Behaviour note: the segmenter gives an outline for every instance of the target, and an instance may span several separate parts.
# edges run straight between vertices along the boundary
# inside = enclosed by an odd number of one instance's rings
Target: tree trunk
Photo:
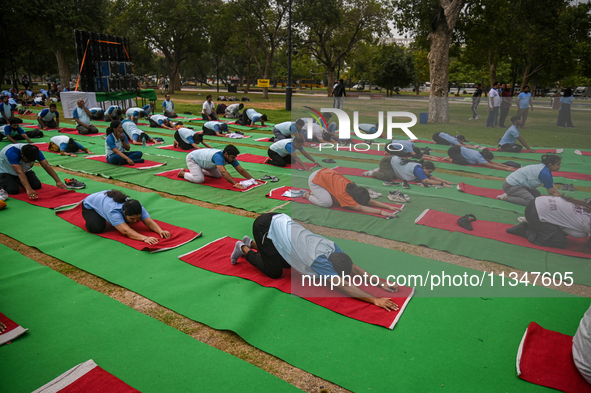
[[[521,85],[521,91],[523,91],[524,86],[526,86],[528,85],[531,78],[531,64],[527,64],[524,70]],[[532,92],[532,89],[530,89],[530,92]]]
[[[247,83],[245,88],[244,91],[245,94],[249,93],[250,86],[251,80],[251,62],[249,59],[247,66]]]
[[[497,67],[495,63],[490,60],[489,61],[489,72],[490,86],[491,88],[496,81],[497,77]]]
[[[335,72],[334,67],[330,68],[327,67],[328,77],[327,89],[327,93],[328,97],[330,97],[332,93],[334,84],[335,82]]]
[[[448,99],[449,77],[449,48],[451,40],[451,31],[445,26],[440,25],[437,30],[429,35],[430,43],[430,51],[428,55],[430,70],[430,91],[429,114],[428,121],[434,123],[449,123]]]
[[[61,86],[69,86],[69,82],[71,77],[71,74],[66,54],[64,49],[59,49],[54,52],[57,60],[60,78],[60,82]]]
[[[418,96],[420,92],[420,83],[417,79],[414,83],[415,91],[415,95],[417,95]]]

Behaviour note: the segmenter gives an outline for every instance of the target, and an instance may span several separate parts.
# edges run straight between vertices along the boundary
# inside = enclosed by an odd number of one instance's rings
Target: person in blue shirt
[[[533,104],[531,98],[531,94],[529,91],[529,86],[525,86],[522,92],[518,95],[517,99],[518,103],[518,111],[517,116],[521,117],[521,127],[525,129],[525,124],[527,120],[529,110],[533,111]]]
[[[77,108],[74,109],[73,113],[73,117],[77,124],[76,128],[81,135],[94,134],[98,133],[98,129],[93,125],[91,123],[91,114],[90,109],[86,108],[85,103],[83,99],[79,99],[77,102]]]
[[[443,159],[445,161],[450,161],[456,164],[463,165],[476,165],[483,166],[495,169],[514,171],[515,168],[492,161],[494,157],[493,153],[489,151],[489,149],[484,149],[480,152],[476,150],[472,150],[462,146],[453,146],[447,150],[448,156]]]
[[[283,268],[292,268],[304,276],[318,276],[327,278],[330,283],[332,276],[345,277],[352,277],[350,281],[344,279],[338,284],[334,279],[334,287],[348,296],[374,305],[388,311],[395,311],[400,308],[390,297],[380,298],[372,296],[353,284],[358,277],[371,277],[369,273],[353,263],[352,259],[334,242],[311,232],[285,214],[275,213],[264,213],[253,222],[253,240],[248,236],[236,242],[230,260],[233,265],[237,264],[239,258],[244,256],[249,263],[271,279],[279,279],[283,274]],[[398,291],[398,285],[389,286],[386,280],[378,279],[373,282],[386,292],[392,293]]]
[[[183,126],[183,122],[177,122],[175,126],[177,129],[174,135],[174,139],[173,146],[176,148],[180,148],[184,150],[188,150],[199,149],[200,147],[198,146],[200,143],[207,148],[213,148],[204,141],[202,133],[195,132],[194,130]]]
[[[58,153],[63,156],[65,155],[67,156],[76,157],[77,155],[72,153],[82,151],[88,154],[92,154],[92,152],[76,141],[72,138],[67,135],[60,134],[51,138],[48,146],[48,150],[53,152]]]
[[[412,141],[408,140],[393,140],[390,144],[385,147],[386,152],[391,155],[405,158],[406,157],[410,157],[418,159],[422,158],[423,154],[418,147],[416,147]]]
[[[121,124],[128,139],[130,144],[137,145],[143,145],[143,140],[149,143],[153,143],[158,144],[163,143],[157,141],[149,136],[149,135],[142,130],[138,128],[136,124],[130,120],[122,120]]]
[[[458,135],[455,137],[443,132],[437,132],[431,137],[436,144],[445,145],[458,146],[456,145],[466,146],[464,142],[468,142],[463,135]]]
[[[63,182],[62,182],[37,146],[28,144],[12,144],[4,147],[0,152],[0,188],[4,189],[8,194],[18,194],[22,185],[30,199],[38,199],[37,190],[42,189],[42,184],[32,169],[36,160],[43,168],[55,181],[57,187],[63,190],[69,190]]]
[[[502,188],[505,193],[496,197],[499,199],[525,206],[530,202],[541,195],[537,188],[544,185],[550,196],[560,196],[560,193],[555,186],[551,172],[560,170],[561,164],[561,157],[554,155],[542,155],[542,164],[527,165],[510,174],[504,182]]]
[[[14,115],[14,108],[10,105],[9,101],[9,97],[5,95],[2,97],[2,101],[0,104],[0,124],[10,124],[11,120],[15,119],[19,124],[22,123],[22,119],[16,118]]]
[[[247,109],[243,112],[249,120],[249,125],[254,124],[260,121],[261,125],[264,126],[264,122],[269,120],[268,119],[266,115],[267,114],[262,114],[253,109]]]
[[[117,120],[120,121],[122,120],[122,116],[121,107],[117,105],[111,105],[105,110],[104,115],[104,120],[109,122]]]
[[[17,140],[25,140],[29,143],[32,143],[30,139],[24,130],[20,127],[19,123],[12,119],[9,125],[3,127],[2,133],[0,133],[0,142],[5,136],[11,144],[18,143]]]
[[[150,127],[155,128],[163,128],[171,130],[175,129],[169,118],[163,115],[153,115],[149,117],[149,123]]]
[[[160,238],[167,239],[171,237],[170,232],[162,229],[150,216],[149,214],[139,201],[132,199],[120,191],[114,190],[96,192],[88,196],[83,200],[82,207],[82,215],[85,221],[86,228],[90,233],[99,234],[104,232],[107,228],[107,223],[111,225],[122,234],[130,239],[140,241],[152,245],[157,244]],[[145,236],[135,231],[130,225],[140,221],[158,236]]]
[[[37,117],[38,123],[38,127],[43,130],[54,129],[59,128],[59,114],[56,104],[52,103],[49,107],[44,109],[39,113]]]
[[[130,148],[127,136],[124,131],[121,122],[117,121],[112,121],[107,131],[108,136],[106,137],[105,144],[106,159],[108,163],[116,165],[134,165],[134,163],[143,163],[144,161],[142,158],[143,152],[137,151],[129,152]]]
[[[572,92],[572,88],[567,88],[564,93],[564,94],[560,99],[560,104],[559,113],[557,121],[557,127],[565,127],[574,128],[571,118],[571,106],[574,98]]]
[[[103,108],[99,107],[91,107],[93,108],[89,108],[89,110],[91,114],[91,119],[94,120],[103,120],[104,118],[104,112]]]
[[[208,135],[222,137],[224,136],[224,132],[228,133],[229,129],[227,124],[220,121],[209,121],[203,124],[202,129],[204,135]]]
[[[306,170],[310,171],[314,170],[311,168],[307,168],[297,155],[296,150],[298,150],[309,160],[315,164],[315,166],[321,166],[317,161],[304,150],[303,146],[304,140],[299,136],[293,139],[284,139],[276,142],[271,145],[268,150],[268,154],[269,158],[265,160],[265,163],[280,167],[284,167],[288,164],[296,163]]]
[[[49,91],[48,93],[48,91],[44,89],[40,89],[40,91],[46,99],[49,99],[50,93]]]
[[[522,151],[523,147],[521,145],[514,143],[518,140],[525,146],[528,152],[534,153],[535,151],[531,149],[523,137],[521,136],[518,128],[521,127],[522,121],[519,116],[514,116],[510,119],[513,124],[505,133],[498,143],[501,150],[507,152],[512,152],[517,153]]]
[[[186,160],[188,168],[188,172],[182,168],[177,177],[183,178],[191,182],[199,184],[205,182],[205,176],[216,178],[222,177],[236,188],[241,189],[247,189],[232,177],[225,168],[225,165],[229,164],[233,166],[240,175],[247,179],[253,178],[240,164],[236,158],[240,154],[237,148],[233,145],[227,145],[223,151],[218,149],[201,149],[193,151],[187,155]]]
[[[133,121],[133,122],[137,124],[140,118],[144,117],[144,118],[148,117],[149,113],[150,113],[151,107],[150,105],[145,105],[145,106],[141,108],[135,107],[129,108],[126,112],[126,118]]]
[[[31,98],[33,97],[33,93],[31,89],[26,89],[26,92],[25,90],[27,97],[27,98]]]
[[[383,157],[377,169],[367,172],[367,176],[375,178],[388,183],[397,180],[419,182],[426,186],[430,185],[450,187],[456,184],[431,175],[436,169],[432,162],[422,160],[418,162],[396,156]]]
[[[274,139],[276,142],[285,139],[293,138],[295,135],[299,135],[300,130],[304,127],[305,123],[303,119],[298,119],[294,124],[290,121],[280,123],[275,125],[272,131],[274,135]]]
[[[169,94],[165,94],[165,99],[162,104],[164,117],[165,116],[170,118],[174,118],[177,117],[174,104],[171,100]]]

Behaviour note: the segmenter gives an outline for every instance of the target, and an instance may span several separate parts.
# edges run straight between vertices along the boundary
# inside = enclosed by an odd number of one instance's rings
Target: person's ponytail
[[[117,190],[110,190],[106,191],[106,195],[111,198],[117,203],[123,203],[122,209],[124,215],[128,216],[132,216],[137,215],[142,213],[142,207],[140,202],[131,198],[122,192]]]
[[[127,195],[120,191],[116,190],[108,190],[110,191],[106,191],[106,195],[111,198],[116,202],[119,203],[123,203],[129,198]]]

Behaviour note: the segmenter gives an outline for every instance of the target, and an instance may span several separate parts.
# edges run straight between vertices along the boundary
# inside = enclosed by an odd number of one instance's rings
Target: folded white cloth
[[[249,187],[258,184],[256,180],[251,178],[251,179],[240,181],[239,184],[245,187]]]
[[[295,198],[303,196],[306,192],[305,190],[292,190],[290,189],[283,193],[282,196],[291,198]]]
[[[241,134],[235,133],[231,133],[227,134],[227,137],[236,139],[245,138],[245,136]]]

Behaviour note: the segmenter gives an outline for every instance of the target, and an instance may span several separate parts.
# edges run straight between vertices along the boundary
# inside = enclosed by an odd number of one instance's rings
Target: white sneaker
[[[371,189],[368,189],[369,194],[371,199],[375,199],[382,196],[383,194],[376,191],[370,188]]]
[[[400,190],[394,190],[389,193],[388,198],[390,201],[397,202],[405,203],[410,201],[410,198],[409,198],[401,193]]]
[[[8,194],[4,189],[0,188],[0,200],[5,201],[9,198]]]
[[[373,175],[373,171],[371,170],[369,171],[363,172],[362,175],[364,177],[372,177]]]
[[[240,257],[244,255],[241,248],[245,244],[241,241],[237,241],[235,245],[235,247],[231,255],[231,261],[232,265],[235,265]]]
[[[476,120],[472,117],[467,120]]]
[[[527,222],[526,218],[524,217],[519,217],[518,216],[517,221],[521,223],[523,222]]]
[[[505,193],[502,194],[497,196],[496,198],[500,200],[506,201],[508,197],[509,196]]]
[[[478,120],[480,117],[478,114],[475,120]]]

